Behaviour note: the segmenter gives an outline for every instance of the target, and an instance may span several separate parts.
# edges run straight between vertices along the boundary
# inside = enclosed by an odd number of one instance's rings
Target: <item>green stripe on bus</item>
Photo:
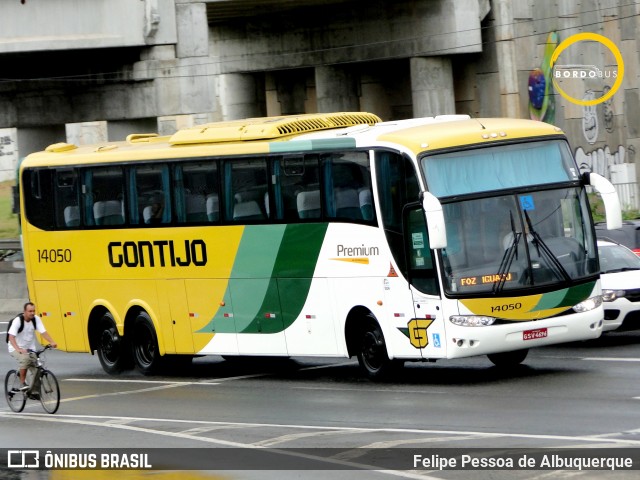
[[[288,328],[299,316],[308,297],[313,277],[328,226],[325,222],[316,224],[307,224],[289,225],[285,233],[275,266],[274,274],[278,279],[279,292],[281,303],[282,323],[283,329]]]
[[[269,143],[269,149],[270,153],[280,153],[306,151],[324,150],[343,149],[352,149],[356,147],[356,143],[354,138],[341,138],[339,139],[327,139],[305,140],[279,142]]]
[[[282,331],[292,324],[299,315],[306,301],[328,225],[324,223],[312,224],[256,226],[245,227],[231,275],[225,298],[231,298],[233,313],[233,323],[220,312],[199,332],[234,333],[276,333]],[[252,272],[251,279],[248,272]]]
[[[231,278],[271,278],[284,235],[287,228],[287,225],[261,225],[259,226],[246,226],[243,233],[231,273]]]
[[[589,298],[595,286],[595,282],[589,282],[585,284],[575,286],[555,292],[544,294],[534,310],[535,311],[564,307],[571,307]]]

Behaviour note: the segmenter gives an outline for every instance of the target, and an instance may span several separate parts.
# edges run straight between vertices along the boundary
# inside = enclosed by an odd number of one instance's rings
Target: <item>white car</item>
[[[605,312],[603,330],[604,332],[614,330],[625,324],[624,330],[640,328],[640,257],[636,255],[628,248],[619,244],[598,239],[598,246],[601,274],[601,281]]]

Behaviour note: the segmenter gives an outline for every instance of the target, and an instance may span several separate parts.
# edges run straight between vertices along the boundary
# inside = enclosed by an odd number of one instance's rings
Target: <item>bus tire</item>
[[[523,349],[514,351],[497,353],[493,354],[488,354],[487,356],[492,363],[496,366],[502,368],[511,368],[515,367],[523,362],[527,356],[529,349]]]
[[[99,323],[98,331],[97,354],[101,365],[105,372],[109,374],[117,374],[125,370],[131,366],[131,359],[128,348],[126,346],[124,338],[120,336],[116,327],[113,317],[110,312],[105,312]]]
[[[375,381],[388,379],[393,371],[403,364],[389,359],[383,334],[378,324],[375,320],[368,320],[361,330],[360,338],[358,340],[357,356],[359,364],[366,377]]]
[[[162,358],[159,351],[156,332],[152,322],[149,316],[144,310],[138,313],[133,323],[132,336],[131,341],[133,357],[136,366],[141,373],[145,375],[151,375],[156,373],[161,369]]]

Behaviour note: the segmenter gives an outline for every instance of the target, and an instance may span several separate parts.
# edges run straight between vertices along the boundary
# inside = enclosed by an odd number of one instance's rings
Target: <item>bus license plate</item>
[[[531,340],[548,337],[547,336],[548,333],[547,328],[541,328],[539,329],[523,331],[523,340]]]

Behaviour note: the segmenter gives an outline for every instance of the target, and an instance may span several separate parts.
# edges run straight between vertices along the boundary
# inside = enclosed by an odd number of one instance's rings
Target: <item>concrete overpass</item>
[[[349,0],[93,0],[21,1],[5,1],[0,19],[0,138],[6,138],[0,158],[0,172],[14,176],[7,163],[63,138],[79,143],[121,139],[133,131],[157,131],[170,134],[178,128],[208,121],[266,115],[343,110],[369,110],[387,119],[455,112],[452,57],[482,51],[481,22],[490,10],[489,0],[371,0],[366,2]]]

